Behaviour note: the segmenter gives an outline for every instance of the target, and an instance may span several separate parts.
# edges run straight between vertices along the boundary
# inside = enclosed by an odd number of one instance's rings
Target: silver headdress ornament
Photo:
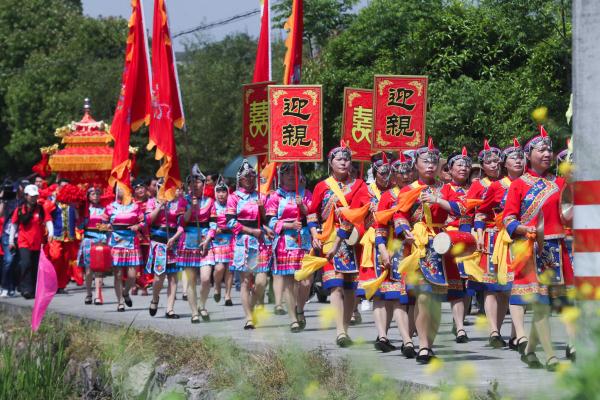
[[[219,175],[215,185],[215,191],[227,191],[229,190],[228,185],[227,185],[223,176]]]
[[[205,183],[206,177],[202,172],[199,167],[197,163],[196,163],[192,166],[190,175],[186,178],[187,185],[188,183],[189,185],[192,181],[199,180]]]
[[[257,173],[255,169],[252,166],[247,159],[244,159],[241,164],[236,175],[236,179],[238,183],[241,178],[244,177],[248,176],[252,176],[256,177]]]
[[[546,131],[542,125],[539,125],[539,131],[540,133],[528,141],[524,148],[525,152],[529,154],[533,148],[538,148],[544,145],[546,145],[552,149],[552,141],[548,135]]]

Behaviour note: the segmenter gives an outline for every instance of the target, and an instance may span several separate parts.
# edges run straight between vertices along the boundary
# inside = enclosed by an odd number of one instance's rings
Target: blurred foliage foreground
[[[507,400],[511,398],[500,395],[501,389],[494,385],[485,393],[475,393],[468,384],[476,375],[476,365],[465,365],[456,370],[456,379],[437,388],[428,388],[394,380],[377,373],[366,373],[348,359],[331,357],[321,349],[306,351],[289,345],[248,351],[227,338],[206,337],[199,339],[167,336],[153,331],[103,325],[93,322],[49,315],[38,332],[30,334],[28,313],[18,314],[0,308],[0,399],[155,399],[215,398],[222,399],[381,399],[456,400],[478,399]],[[596,399],[600,389],[598,374],[598,345],[600,341],[600,329],[595,318],[586,319],[588,336],[581,358],[575,366],[568,364],[557,373],[562,399]],[[433,373],[440,362],[428,365],[424,373]],[[530,398],[541,398],[532,393]]]

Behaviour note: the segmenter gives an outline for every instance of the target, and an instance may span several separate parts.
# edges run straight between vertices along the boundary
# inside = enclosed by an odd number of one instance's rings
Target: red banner
[[[273,85],[268,87],[269,97],[269,161],[280,162],[317,162],[322,161],[323,150],[322,131],[322,85]]]
[[[352,159],[356,161],[370,161],[371,151],[371,140],[373,124],[373,94],[372,90],[365,89],[345,88],[344,93],[342,139],[348,144],[352,152]]]
[[[244,156],[257,155],[264,155],[268,153],[268,132],[269,128],[268,111],[268,96],[267,87],[275,82],[259,82],[257,83],[243,85],[243,117],[242,140],[242,153]]]
[[[374,79],[374,93],[373,108],[374,120],[372,142],[372,148],[374,152],[385,150],[404,150],[424,146],[427,98],[427,76],[390,76],[376,75]]]

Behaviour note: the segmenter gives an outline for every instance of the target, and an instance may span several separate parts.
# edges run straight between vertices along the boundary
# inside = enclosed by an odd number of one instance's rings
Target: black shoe
[[[414,346],[412,342],[406,342],[408,343],[402,345],[401,350],[402,354],[407,358],[410,359],[415,358],[417,354],[414,348]]]
[[[23,292],[22,294],[23,298],[28,299],[33,299],[34,297],[34,295],[32,293],[28,292]]]
[[[131,308],[132,306],[132,301],[130,296],[128,295],[130,294],[125,295],[124,293],[123,298],[123,299],[126,305]]]
[[[516,342],[517,337],[513,337],[509,339],[508,344],[509,349],[512,350],[516,351],[518,350]]]
[[[343,333],[341,333],[336,339],[336,344],[340,347],[345,348],[350,347],[353,343],[353,342],[347,334]]]
[[[187,294],[183,294],[182,296],[182,300],[185,301],[189,300],[188,299],[188,298]]]
[[[297,320],[301,328],[304,330],[306,326],[306,319],[304,315],[304,311],[300,312],[297,311],[297,307],[295,310]]]
[[[191,323],[194,324],[198,324],[200,323],[200,319],[198,315],[195,315],[191,317]]]
[[[227,299],[226,301],[225,299],[225,306],[233,306],[233,303],[231,299]]]
[[[494,348],[498,349],[499,348],[506,347],[506,342],[503,340],[498,331],[494,331],[490,334],[489,341],[489,345]],[[498,335],[494,335],[495,332]]]
[[[85,297],[84,304],[89,305],[93,304],[92,303],[92,296],[90,295]]]
[[[290,331],[293,333],[298,333],[302,331],[303,330],[298,322],[299,321],[295,321],[290,324]]]
[[[416,361],[420,364],[426,364],[430,363],[433,358],[435,358],[435,354],[433,352],[430,348],[421,348],[418,353],[416,357]],[[423,355],[422,352],[426,352]]]
[[[349,323],[352,326],[360,325],[362,322],[362,317],[360,313],[356,311],[353,313]]]
[[[99,298],[96,298],[94,301],[94,305],[100,306],[98,305],[103,305],[103,300]]]
[[[119,304],[117,310],[117,312],[125,312],[125,306],[123,304]]]
[[[68,294],[68,291],[67,290],[63,288],[59,288],[56,293],[56,294],[60,294],[60,295],[64,294]]]
[[[254,330],[255,328],[255,326],[252,320],[248,320],[245,325],[243,329],[246,330]]]
[[[557,357],[553,356],[549,358],[548,359],[545,366],[545,367],[547,371],[553,372],[557,371],[559,364]],[[554,360],[554,362],[552,362],[550,361]]]
[[[150,303],[149,310],[149,314],[154,317],[157,313],[158,305],[159,301],[155,302],[151,301]],[[156,307],[153,307],[154,306]]]
[[[278,305],[280,306],[275,306],[274,310],[274,314],[277,315],[286,315],[287,313],[282,306]]]
[[[529,368],[534,369],[539,369],[543,368],[543,366],[539,360],[534,352],[530,352],[530,353],[523,355],[521,355],[521,361],[528,365]]]
[[[386,337],[382,337],[384,338],[379,338],[379,347],[381,352],[385,353],[390,352],[396,350],[396,347],[392,345]]]
[[[576,361],[576,352],[575,348],[569,345],[567,345],[566,350],[566,358],[574,362]]]
[[[165,317],[168,319],[178,319],[181,317],[172,310],[165,314]]]
[[[219,303],[221,299],[221,294],[219,293],[215,293],[213,296],[214,301],[217,303]]]
[[[208,311],[206,309],[202,309],[198,311],[203,321],[207,322],[210,321],[210,317]]]
[[[525,350],[528,344],[528,338],[524,336],[522,337],[521,337],[515,342],[517,349],[518,352],[522,355],[526,354],[525,353]]]
[[[459,329],[457,332],[455,342],[461,344],[468,343],[469,341],[469,339],[464,329]]]
[[[378,335],[374,342],[374,346],[376,350],[381,351],[382,351],[381,347],[380,338]]]

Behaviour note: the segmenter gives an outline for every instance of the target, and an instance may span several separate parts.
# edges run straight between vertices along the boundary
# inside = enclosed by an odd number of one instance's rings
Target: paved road
[[[113,288],[105,288],[105,302],[104,306],[84,305],[84,289],[71,286],[67,295],[56,295],[50,306],[50,310],[57,313],[88,318],[108,323],[127,325],[131,323],[138,328],[147,328],[174,335],[201,337],[205,335],[231,337],[240,345],[259,349],[266,346],[293,343],[304,348],[323,348],[333,356],[351,356],[363,371],[382,373],[397,379],[428,385],[436,385],[442,382],[452,382],[457,367],[463,362],[473,362],[477,373],[472,383],[475,388],[483,391],[489,388],[492,381],[498,381],[501,394],[507,394],[514,398],[531,398],[535,394],[543,393],[550,398],[560,398],[560,394],[554,384],[557,375],[543,370],[530,370],[519,361],[517,353],[506,349],[496,350],[487,346],[487,334],[481,331],[474,325],[467,326],[466,330],[471,339],[468,344],[456,344],[451,333],[452,320],[448,305],[444,303],[440,334],[436,340],[435,351],[444,363],[440,371],[433,374],[427,374],[424,367],[404,358],[399,351],[383,354],[376,351],[371,344],[376,335],[371,311],[363,312],[363,324],[351,328],[350,335],[355,341],[363,339],[366,343],[347,349],[340,349],[334,344],[335,331],[333,327],[321,327],[323,320],[318,312],[327,305],[311,302],[306,307],[307,328],[303,333],[291,334],[288,328],[289,321],[288,316],[271,316],[255,331],[243,331],[244,320],[238,292],[234,292],[234,307],[224,307],[223,300],[217,305],[210,296],[207,306],[211,314],[211,323],[190,324],[190,312],[187,302],[182,301],[180,292],[174,310],[183,317],[179,320],[168,320],[164,317],[165,295],[161,297],[158,314],[154,318],[149,316],[147,309],[151,297],[133,296],[133,307],[124,313],[116,313],[116,301]],[[552,329],[559,358],[564,359],[565,332],[558,318],[552,317]],[[34,301],[20,298],[0,299],[2,303],[31,307]],[[399,345],[397,329],[392,328],[390,338]],[[509,324],[505,322],[503,334],[509,332]],[[475,316],[469,316],[468,321],[475,321]],[[540,351],[539,356],[542,361],[545,355]],[[266,305],[267,310],[272,310],[272,305]]]

